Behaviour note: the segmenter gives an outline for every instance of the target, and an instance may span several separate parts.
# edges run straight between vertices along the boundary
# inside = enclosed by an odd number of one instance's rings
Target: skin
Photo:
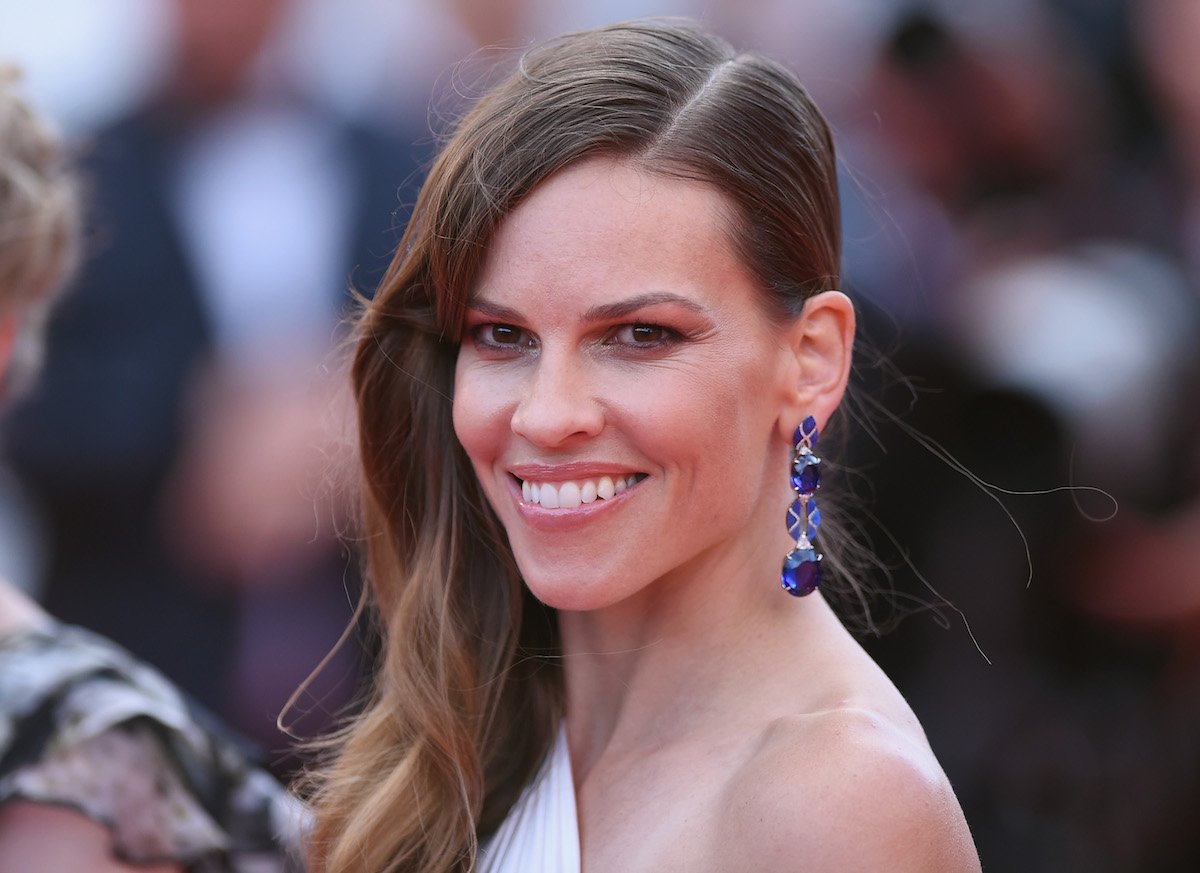
[[[0,869],[36,873],[60,873],[64,871],[86,871],[96,873],[182,873],[183,867],[174,864],[130,865],[113,859],[110,833],[105,827],[70,809],[35,803],[13,803],[0,808]]]
[[[793,428],[810,413],[823,426],[845,392],[854,330],[853,308],[843,294],[828,291],[809,300],[799,320],[779,328],[766,317],[758,288],[729,245],[724,195],[705,185],[657,176],[628,163],[593,158],[569,167],[542,184],[500,227],[478,282],[456,370],[454,425],[488,497],[505,527],[524,578],[535,595],[560,611],[567,695],[567,730],[578,804],[583,866],[587,871],[869,870],[974,871],[979,865],[961,810],[912,713],[890,682],[849,636],[819,595],[795,601],[779,589],[780,562],[791,545],[783,520],[792,495],[786,474]],[[619,497],[564,511],[526,503],[518,478],[555,482],[606,474],[645,477]]]

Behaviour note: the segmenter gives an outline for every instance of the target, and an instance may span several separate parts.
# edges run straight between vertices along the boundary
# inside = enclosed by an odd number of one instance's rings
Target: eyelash
[[[532,341],[524,331],[512,325],[500,323],[484,323],[470,328],[469,332],[476,346],[488,349],[507,351],[516,350],[524,350],[532,347]],[[523,342],[497,342],[488,335],[497,330],[503,330],[512,331],[515,336],[523,339]]]
[[[622,346],[640,351],[644,350],[663,349],[675,345],[684,338],[680,333],[662,325],[646,322],[633,322],[617,326],[608,332],[601,344],[605,346]],[[503,352],[515,351],[523,353],[535,347],[536,341],[520,328],[514,325],[502,323],[483,323],[470,328],[469,334],[477,347],[482,349]],[[520,340],[515,342],[496,342],[493,337],[496,330],[511,331],[513,336]],[[633,334],[638,331],[646,331],[657,332],[657,337],[645,342],[640,342],[632,340]],[[627,331],[630,332],[630,341],[621,341],[616,339],[617,335]]]
[[[617,334],[628,330],[631,336],[638,331],[651,331],[658,332],[658,336],[650,341],[644,342],[631,341],[620,344],[641,349],[660,348],[676,344],[683,338],[679,333],[662,325],[640,322],[636,322],[619,326],[611,332],[605,342],[606,346],[618,344],[613,339]]]

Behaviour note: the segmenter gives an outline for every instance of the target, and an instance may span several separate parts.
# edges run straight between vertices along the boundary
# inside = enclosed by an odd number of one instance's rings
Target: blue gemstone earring
[[[804,596],[816,590],[821,581],[820,564],[823,556],[816,551],[811,542],[816,535],[821,519],[814,495],[820,484],[819,458],[813,453],[818,439],[818,430],[814,419],[809,415],[794,432],[795,447],[791,467],[791,483],[795,496],[787,512],[787,530],[795,540],[795,545],[784,559],[781,577],[784,590],[796,597]]]

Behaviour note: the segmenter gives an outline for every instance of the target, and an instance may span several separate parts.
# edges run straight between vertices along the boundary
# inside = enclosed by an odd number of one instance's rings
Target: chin
[[[604,579],[594,577],[588,578],[569,573],[546,573],[536,572],[528,573],[522,572],[528,590],[542,603],[557,610],[585,612],[606,608],[629,596],[632,592],[607,583]]]
[[[646,584],[646,574],[636,572],[636,565],[619,552],[614,555],[612,546],[598,546],[592,543],[578,543],[562,542],[560,537],[550,545],[516,536],[510,538],[510,546],[523,582],[536,599],[553,609],[585,612],[608,607],[630,596]]]

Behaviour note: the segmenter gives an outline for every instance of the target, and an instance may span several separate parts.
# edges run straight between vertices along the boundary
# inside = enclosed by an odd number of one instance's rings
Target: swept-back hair
[[[840,239],[835,163],[830,130],[798,81],[786,68],[762,56],[736,53],[727,43],[687,23],[655,21],[627,23],[571,34],[536,47],[463,118],[429,173],[394,262],[360,317],[353,365],[364,481],[363,513],[367,579],[383,642],[374,691],[366,709],[339,734],[314,796],[313,868],[318,871],[466,871],[474,866],[478,840],[495,830],[545,757],[562,711],[556,617],[525,589],[502,528],[483,495],[452,425],[453,374],[466,311],[482,261],[499,224],[533,189],[558,170],[586,157],[605,155],[633,163],[646,171],[713,185],[728,198],[730,239],[760,286],[765,310],[781,322],[797,317],[809,295],[837,287]]]

